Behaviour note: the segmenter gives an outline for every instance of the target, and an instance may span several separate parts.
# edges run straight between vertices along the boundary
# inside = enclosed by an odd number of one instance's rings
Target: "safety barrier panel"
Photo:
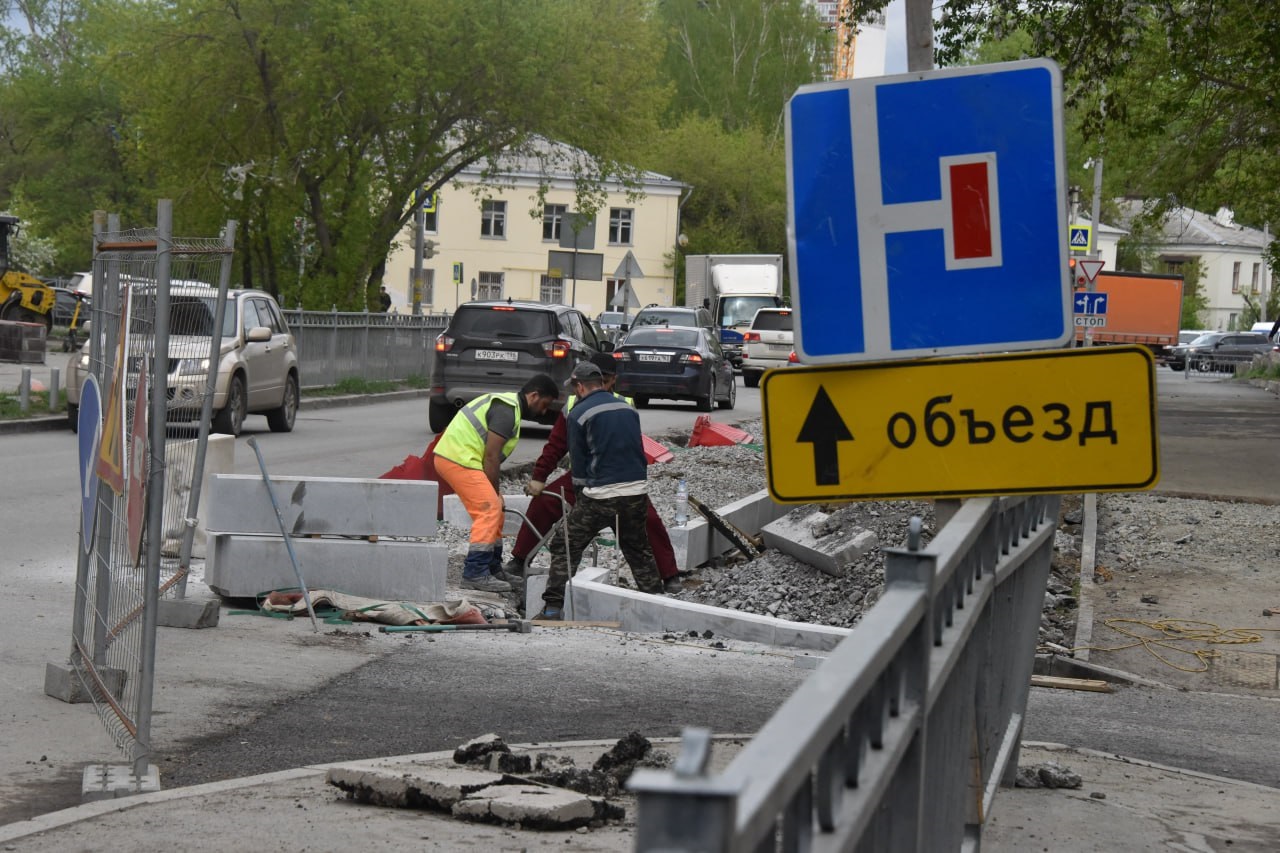
[[[153,768],[151,728],[159,601],[165,597],[183,597],[189,570],[212,407],[213,377],[207,374],[194,401],[199,415],[196,437],[168,433],[168,377],[172,362],[217,364],[225,299],[231,270],[236,222],[228,221],[221,238],[177,238],[172,235],[172,202],[159,201],[156,228],[121,230],[117,216],[95,215],[93,272],[101,286],[94,307],[89,364],[96,381],[86,383],[79,411],[81,496],[80,531],[69,665],[119,748],[132,761],[134,780],[144,779]],[[213,308],[170,300],[173,281],[218,281],[218,298],[208,298]],[[171,323],[198,310],[207,311],[212,337],[170,335]],[[169,490],[169,478],[177,478],[180,488]]]
[[[884,594],[853,631],[783,705],[721,774],[707,776],[711,732],[686,728],[673,770],[637,770],[628,786],[638,794],[637,851],[797,851],[820,850],[925,851],[976,849],[999,784],[1013,781],[1060,501],[1057,495],[979,499],[964,502],[927,548],[919,548],[919,521],[914,519],[909,548],[886,553]]]

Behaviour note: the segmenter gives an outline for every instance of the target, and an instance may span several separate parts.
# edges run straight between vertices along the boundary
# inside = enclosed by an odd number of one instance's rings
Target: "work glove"
[[[537,480],[530,480],[526,485],[524,490],[526,494],[532,497],[536,497],[540,495],[545,488],[545,483]]]

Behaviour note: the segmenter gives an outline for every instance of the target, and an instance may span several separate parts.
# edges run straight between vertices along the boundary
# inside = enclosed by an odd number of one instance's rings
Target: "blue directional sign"
[[[1074,313],[1079,314],[1102,315],[1107,314],[1108,294],[1103,292],[1097,292],[1077,291],[1074,297]]]
[[[1050,60],[1019,62],[802,86],[787,106],[788,214],[792,293],[797,308],[796,347],[805,363],[829,363],[1062,346],[1073,333],[1070,287],[1067,270],[1065,177],[1060,71]]]

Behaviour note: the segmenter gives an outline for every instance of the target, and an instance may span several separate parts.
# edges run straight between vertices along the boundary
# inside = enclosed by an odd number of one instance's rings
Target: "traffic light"
[[[1068,261],[1070,283],[1072,288],[1082,288],[1086,286],[1088,281],[1078,264],[1078,260],[1074,257],[1070,257]]]
[[[430,259],[435,257],[437,245],[435,241],[428,239],[423,244],[423,255],[424,259]]]

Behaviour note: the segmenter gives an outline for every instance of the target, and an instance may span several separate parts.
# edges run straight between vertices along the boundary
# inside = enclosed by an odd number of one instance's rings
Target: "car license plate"
[[[670,360],[668,355],[663,354],[651,353],[641,353],[637,356],[639,361],[648,362],[666,362]]]
[[[767,345],[769,351],[788,352],[791,348],[789,345],[780,343],[770,343]]]
[[[476,360],[485,360],[506,361],[513,362],[518,360],[518,352],[514,351],[498,350],[476,350],[475,354]]]

